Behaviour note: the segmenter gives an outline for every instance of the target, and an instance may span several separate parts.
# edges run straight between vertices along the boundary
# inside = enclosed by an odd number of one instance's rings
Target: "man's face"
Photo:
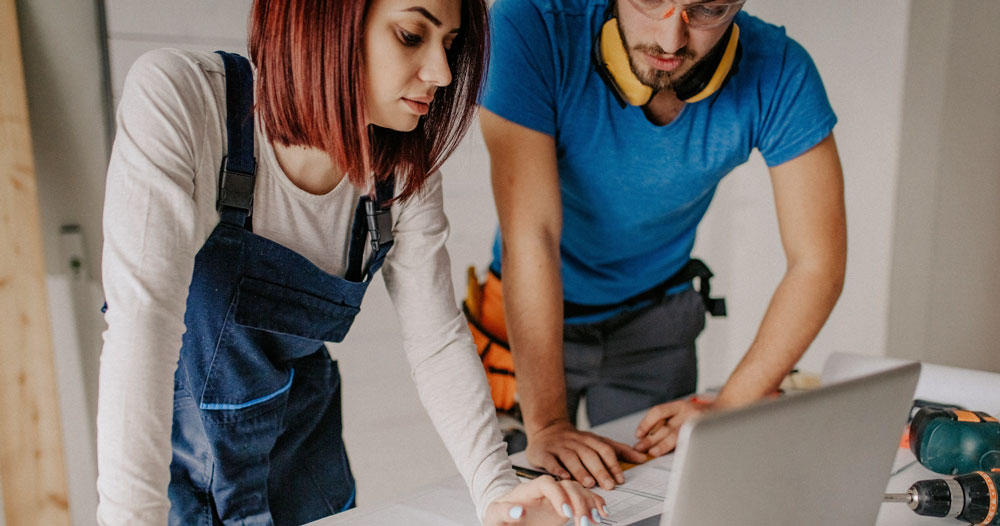
[[[641,83],[658,91],[672,89],[720,40],[725,33],[729,24],[709,29],[690,28],[680,15],[680,9],[700,2],[677,2],[677,13],[667,18],[659,20],[652,19],[641,13],[627,0],[619,0],[616,4],[617,23],[628,55],[631,69]]]

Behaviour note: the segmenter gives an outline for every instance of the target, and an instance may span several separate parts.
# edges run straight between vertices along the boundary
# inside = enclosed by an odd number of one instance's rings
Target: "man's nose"
[[[658,22],[655,38],[656,42],[662,49],[668,53],[675,53],[686,45],[688,41],[688,30],[687,25],[684,21],[684,14],[682,10],[675,7],[668,11],[668,16]]]

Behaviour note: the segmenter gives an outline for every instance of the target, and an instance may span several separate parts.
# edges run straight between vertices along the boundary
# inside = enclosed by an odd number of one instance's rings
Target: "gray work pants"
[[[667,296],[652,306],[618,314],[606,320],[592,323],[564,325],[564,364],[567,389],[567,408],[574,425],[581,398],[585,399],[588,420],[592,426],[695,392],[697,379],[697,363],[695,340],[705,326],[705,307],[699,294],[692,288]]]

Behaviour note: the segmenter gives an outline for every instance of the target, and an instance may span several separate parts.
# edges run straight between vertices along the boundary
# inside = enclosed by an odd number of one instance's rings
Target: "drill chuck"
[[[998,486],[1000,486],[1000,472],[989,473],[980,471],[948,479],[936,479],[920,481],[913,484],[905,494],[896,494],[886,495],[885,502],[905,502],[919,515],[926,516],[954,518],[968,523],[980,525],[1000,525],[1000,513],[998,513]]]

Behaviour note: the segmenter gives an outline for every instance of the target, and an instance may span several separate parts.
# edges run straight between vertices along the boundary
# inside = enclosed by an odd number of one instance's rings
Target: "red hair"
[[[249,22],[249,55],[257,70],[257,111],[271,139],[285,145],[311,147],[325,150],[356,186],[366,188],[370,185],[369,172],[380,181],[394,172],[398,181],[405,181],[399,199],[407,199],[422,188],[428,176],[435,171],[454,150],[471,123],[486,66],[488,47],[487,9],[484,0],[462,0],[461,30],[447,53],[453,79],[449,85],[438,89],[435,102],[413,131],[401,132],[364,124],[364,26],[371,0],[255,0]]]

